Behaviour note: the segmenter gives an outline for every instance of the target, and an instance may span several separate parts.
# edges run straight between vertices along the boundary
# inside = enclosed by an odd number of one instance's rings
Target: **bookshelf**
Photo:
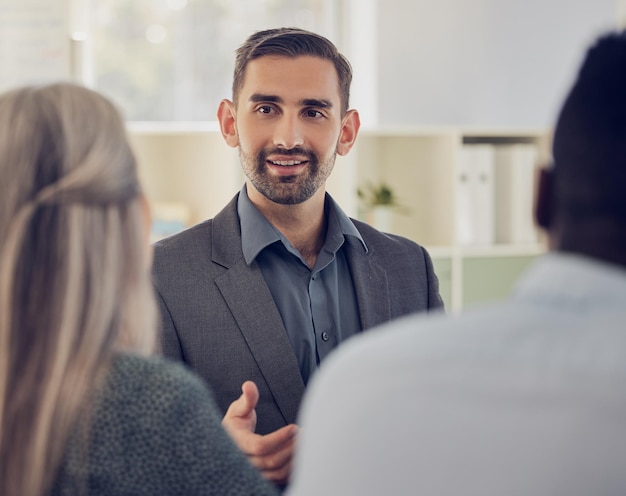
[[[550,131],[540,129],[467,129],[446,127],[363,129],[352,151],[346,157],[338,157],[335,168],[326,187],[348,214],[367,221],[369,215],[358,202],[356,190],[367,183],[385,182],[392,188],[404,208],[390,211],[389,231],[412,239],[429,248],[441,285],[441,292],[448,310],[454,312],[470,306],[505,296],[519,275],[535,257],[545,251],[544,242],[539,236],[532,240],[504,242],[494,235],[488,242],[469,242],[459,239],[458,225],[460,221],[459,165],[468,146],[487,145],[497,150],[519,145],[531,146],[536,150],[533,167],[549,162]],[[244,180],[236,151],[225,145],[216,123],[168,125],[129,123],[129,132],[139,165],[140,174],[149,199],[156,205],[184,205],[188,210],[187,223],[193,224],[216,214],[240,188]],[[491,216],[503,209],[496,199],[494,178]],[[527,211],[528,220],[532,220],[532,211]],[[533,202],[524,195],[528,206]]]
[[[185,206],[187,210],[186,224],[194,224],[213,216],[223,207],[242,186],[244,179],[238,159],[237,151],[227,146],[223,141],[217,123],[152,123],[130,122],[128,128],[131,144],[136,155],[141,180],[149,200],[155,205]]]
[[[429,249],[440,281],[442,296],[449,311],[457,311],[470,306],[505,296],[528,264],[538,255],[545,251],[545,243],[532,223],[532,200],[536,168],[550,162],[551,133],[546,129],[469,129],[450,127],[409,127],[365,130],[360,133],[355,147],[348,156],[341,158],[342,166],[354,169],[355,184],[384,181],[394,190],[400,203],[406,206],[408,211],[392,210],[390,231],[415,240]],[[463,239],[458,227],[467,227],[468,213],[460,187],[461,166],[466,152],[480,147],[491,148],[491,183],[487,185],[493,196],[488,210],[479,213],[490,220],[489,236],[473,240]],[[496,172],[504,166],[500,154],[505,151],[528,152],[529,149],[535,153],[521,157],[527,159],[524,185],[515,183],[504,199],[497,196]],[[517,209],[517,216],[527,222],[525,236],[509,232],[497,237],[497,215],[506,210],[504,201],[524,201]],[[485,207],[485,189],[473,201],[479,200]],[[520,175],[514,175],[508,179],[516,181]],[[528,236],[529,225],[535,236]],[[364,218],[364,212],[359,212],[356,216]],[[521,164],[510,164],[515,169]]]

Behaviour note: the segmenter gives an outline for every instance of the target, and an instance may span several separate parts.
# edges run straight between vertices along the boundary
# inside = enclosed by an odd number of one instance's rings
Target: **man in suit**
[[[289,476],[296,429],[293,425],[305,386],[321,361],[341,342],[362,331],[402,315],[443,307],[429,254],[412,240],[382,233],[365,224],[348,218],[324,189],[337,155],[347,155],[356,140],[360,123],[357,111],[349,109],[350,65],[331,42],[320,36],[300,29],[284,28],[255,33],[238,49],[233,84],[233,100],[222,100],[217,114],[226,144],[238,148],[246,183],[238,194],[217,216],[155,245],[154,255],[154,280],[162,310],[164,354],[185,362],[209,382],[225,415],[224,425],[241,448],[268,479],[284,484]]]
[[[626,32],[605,35],[592,46],[560,113],[554,133],[552,167],[541,171],[536,206],[536,221],[548,233],[551,251],[535,261],[507,300],[471,310],[458,317],[409,316],[385,325],[383,330],[356,337],[331,356],[308,389],[298,421],[302,428],[289,496],[322,495],[439,495],[491,496],[626,495],[626,208]]]

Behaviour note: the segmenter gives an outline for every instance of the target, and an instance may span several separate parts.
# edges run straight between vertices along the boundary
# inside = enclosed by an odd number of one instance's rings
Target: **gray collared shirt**
[[[367,248],[359,232],[348,217],[330,196],[326,195],[325,209],[327,217],[327,228],[326,239],[312,270],[298,251],[256,208],[249,199],[244,185],[238,199],[238,211],[241,227],[243,255],[248,266],[256,261],[276,304],[299,364],[302,377],[306,384],[320,363],[340,342],[361,331],[361,327],[358,306],[347,259],[343,249],[346,236],[353,236],[359,240],[365,253]]]

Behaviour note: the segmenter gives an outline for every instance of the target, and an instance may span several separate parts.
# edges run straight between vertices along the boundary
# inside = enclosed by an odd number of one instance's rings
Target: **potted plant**
[[[357,195],[364,208],[368,222],[381,231],[389,231],[391,226],[391,215],[392,209],[402,209],[406,208],[399,203],[392,187],[383,181],[376,184],[369,182],[357,189]]]

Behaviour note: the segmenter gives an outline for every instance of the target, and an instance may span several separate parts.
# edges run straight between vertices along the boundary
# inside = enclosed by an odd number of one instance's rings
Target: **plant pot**
[[[377,229],[384,232],[388,232],[391,230],[392,218],[392,211],[391,207],[384,205],[379,205],[371,208],[368,213],[368,223]]]

